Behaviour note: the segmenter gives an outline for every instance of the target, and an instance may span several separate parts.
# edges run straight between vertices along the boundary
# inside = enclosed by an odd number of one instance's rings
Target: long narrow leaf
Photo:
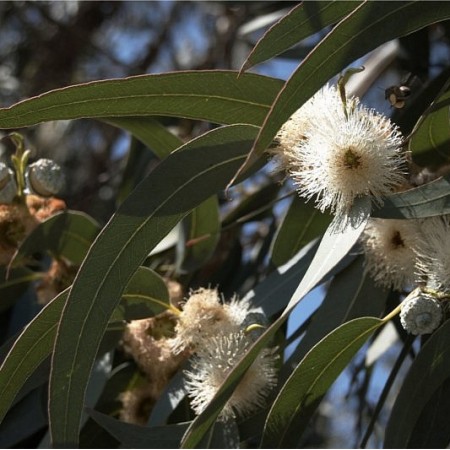
[[[224,188],[233,173],[242,162],[254,139],[257,129],[251,126],[237,125],[217,129],[194,140],[165,159],[129,196],[104,228],[91,248],[75,280],[60,322],[55,348],[50,383],[50,427],[54,445],[77,445],[80,421],[86,386],[98,346],[112,312],[119,301],[124,288],[133,273],[159,241],[191,210],[213,194]]]
[[[241,72],[245,71],[258,64],[274,57],[280,54],[307,37],[338,21],[357,7],[360,2],[310,1],[308,2],[303,2],[296,6],[286,15],[270,28],[257,43],[244,63],[241,69]]]
[[[83,118],[117,118],[131,116],[171,116],[205,120],[223,124],[242,123],[260,125],[283,83],[279,80],[254,74],[245,74],[238,79],[236,71],[195,71],[136,76],[128,78],[96,81],[54,90],[18,103],[10,107],[0,109],[0,128],[15,128],[24,127],[47,121]]]
[[[280,92],[264,122],[254,147],[236,176],[245,170],[254,163],[270,143],[279,129],[295,111],[332,77],[342,71],[351,63],[383,43],[400,36],[406,35],[433,23],[444,20],[450,17],[450,2],[427,2],[426,7],[424,3],[420,1],[377,2],[371,1],[366,1],[359,5],[330,32],[313,50],[304,60],[288,81]]]
[[[349,321],[333,331],[313,347],[292,373],[275,400],[267,418],[262,444],[262,448],[296,448],[302,433],[309,420],[323,397],[333,382],[346,366],[354,355],[372,333],[383,324],[383,320],[369,317]]]

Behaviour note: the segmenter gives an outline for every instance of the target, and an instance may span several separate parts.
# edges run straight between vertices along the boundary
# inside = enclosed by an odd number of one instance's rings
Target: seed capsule
[[[420,293],[409,299],[405,300],[402,304],[400,316],[401,323],[404,329],[410,333],[415,335],[430,334],[440,325],[443,317],[443,309],[440,302],[430,295],[424,293]]]
[[[40,159],[32,164],[28,168],[27,177],[29,188],[36,194],[46,197],[58,194],[63,189],[65,182],[64,175],[60,166],[52,160],[43,158],[45,159]]]
[[[0,203],[7,204],[12,202],[17,193],[17,187],[13,171],[9,168],[3,163],[0,163]]]

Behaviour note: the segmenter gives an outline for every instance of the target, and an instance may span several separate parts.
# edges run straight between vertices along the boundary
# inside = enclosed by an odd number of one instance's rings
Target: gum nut
[[[403,302],[402,304],[400,316],[401,324],[405,330],[414,335],[430,334],[440,325],[443,315],[442,307],[438,300],[429,295],[419,294],[419,295]]]
[[[13,171],[7,167],[4,163],[0,163],[0,203],[7,204],[12,202],[17,193],[17,187]]]
[[[61,167],[53,161],[49,159],[39,159],[39,160],[30,165],[28,169],[28,179],[31,190],[40,196],[51,196],[57,194],[63,189],[65,182],[64,176]]]

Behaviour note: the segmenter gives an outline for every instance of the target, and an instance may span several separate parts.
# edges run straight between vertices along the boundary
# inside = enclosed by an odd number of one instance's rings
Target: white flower
[[[247,351],[252,342],[243,331],[216,335],[209,340],[208,344],[199,349],[193,360],[191,370],[185,372],[188,395],[192,398],[191,405],[197,415],[203,411],[215,395],[228,375]],[[257,357],[243,377],[221,412],[221,419],[233,418],[237,414],[246,415],[264,406],[267,395],[276,384],[277,380],[275,366],[276,357],[274,350],[264,349]]]
[[[420,238],[419,226],[417,221],[410,220],[370,219],[361,237],[365,258],[365,264],[366,270],[378,285],[400,291],[404,288],[413,284],[415,280],[415,263],[416,255],[413,250]]]
[[[440,325],[443,315],[443,309],[439,301],[427,294],[420,291],[416,290],[405,299],[401,306],[400,320],[404,329],[410,333],[415,335],[430,334]]]
[[[439,216],[426,219],[422,223],[421,228],[423,236],[419,243],[417,250],[417,271],[420,278],[425,281],[428,288],[438,291],[450,293],[450,216]]]
[[[209,289],[201,288],[192,293],[187,301],[178,317],[178,321],[175,330],[175,337],[173,340],[173,352],[178,353],[187,348],[195,350],[208,342],[210,338],[219,334],[224,334],[237,332],[243,328],[243,325],[250,312],[253,312],[248,301],[241,301],[236,297],[232,299],[230,303],[222,303],[217,289]]]
[[[360,105],[356,98],[347,98],[346,113],[338,91],[333,87],[326,87],[320,91],[293,116],[291,122],[298,121],[297,130],[290,141],[285,135],[295,127],[289,122],[279,135],[280,146],[272,151],[278,155],[279,162],[291,176],[298,189],[299,194],[309,199],[314,197],[318,208],[322,211],[328,208],[338,216],[346,216],[357,197],[370,195],[378,204],[382,204],[382,197],[404,181],[403,173],[405,158],[401,151],[402,139],[398,129],[385,117]]]

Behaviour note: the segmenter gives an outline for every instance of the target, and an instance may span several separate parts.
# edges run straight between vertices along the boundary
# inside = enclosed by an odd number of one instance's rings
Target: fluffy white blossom
[[[450,216],[440,216],[423,220],[421,226],[422,236],[417,249],[417,271],[421,281],[425,282],[428,288],[445,293],[450,293]]]
[[[178,317],[173,344],[173,350],[176,354],[187,348],[189,348],[195,351],[209,341],[210,338],[220,334],[226,334],[239,331],[242,327],[246,318],[251,311],[250,304],[246,301],[235,298],[228,303],[222,303],[217,289],[209,289],[201,288],[191,294]]]
[[[243,331],[221,334],[211,337],[207,344],[199,348],[192,362],[192,369],[185,372],[186,378],[186,385],[193,410],[197,415],[201,413],[213,398],[231,370],[235,367],[251,345],[251,341]],[[273,350],[263,349],[243,377],[221,412],[221,419],[228,419],[239,415],[244,416],[264,406],[267,395],[276,384],[277,379],[275,365],[276,357]]]
[[[426,293],[416,290],[405,299],[401,306],[400,320],[404,329],[410,333],[415,335],[430,334],[439,326],[442,321],[443,315],[443,309],[439,301]]]
[[[278,162],[291,176],[300,194],[308,199],[314,198],[318,208],[323,211],[328,208],[338,216],[346,216],[357,197],[370,195],[376,203],[381,204],[382,198],[396,186],[404,182],[404,156],[401,150],[402,138],[397,128],[385,117],[360,105],[356,98],[347,99],[345,108],[336,88],[326,86],[301,108],[282,129],[278,136],[278,145],[271,151],[277,156]]]
[[[412,220],[370,219],[361,237],[365,258],[365,265],[366,271],[375,281],[378,285],[400,291],[404,288],[413,284],[415,280],[415,264],[416,256],[414,249],[420,239],[420,235],[418,221]]]

